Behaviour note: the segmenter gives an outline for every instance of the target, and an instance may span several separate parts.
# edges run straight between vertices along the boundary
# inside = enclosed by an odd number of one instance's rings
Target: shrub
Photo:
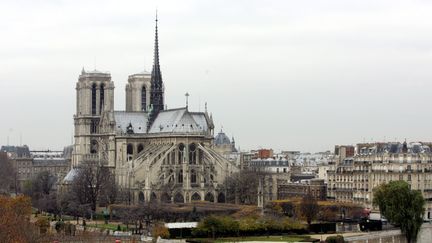
[[[282,220],[283,228],[286,231],[299,231],[306,230],[307,227],[303,224],[302,224],[298,221],[296,221],[288,217],[285,217],[283,221]]]
[[[64,232],[65,224],[63,221],[57,221],[55,225],[55,229],[57,232],[58,233],[62,232],[63,230]]]
[[[47,217],[40,217],[36,220],[35,224],[39,227],[40,231],[41,234],[45,234],[47,231],[49,227],[50,226],[49,221]]]
[[[246,217],[248,218],[244,218],[239,221],[239,229],[242,233],[247,234],[253,233],[258,231],[260,228],[258,224],[256,223],[257,219],[254,217]]]
[[[330,236],[326,238],[325,242],[328,243],[344,243],[345,241],[344,242],[344,237],[341,235],[338,235],[334,236]]]
[[[155,240],[156,239],[159,237],[166,239],[170,237],[170,234],[168,228],[167,228],[162,224],[156,224],[152,231],[152,236]]]
[[[197,228],[193,229],[192,234],[195,236],[205,236],[203,237],[210,236],[214,237],[217,236],[228,236],[237,235],[239,231],[240,227],[239,223],[232,218],[227,216],[212,216],[212,215],[205,218],[199,223]]]

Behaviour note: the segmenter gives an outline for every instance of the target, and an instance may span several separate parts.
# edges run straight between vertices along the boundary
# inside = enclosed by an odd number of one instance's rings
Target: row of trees
[[[316,201],[311,195],[307,195],[302,198],[295,198],[288,200],[279,200],[271,202],[267,206],[268,211],[279,214],[299,219],[303,219],[310,224],[314,219],[322,222],[334,222],[346,219],[351,219],[358,220],[365,216],[364,213],[363,207],[357,204],[328,201]]]
[[[306,233],[306,226],[288,217],[280,217],[267,215],[267,216],[260,217],[256,215],[242,218],[240,219],[235,219],[230,216],[217,216],[213,215],[204,218],[192,232],[193,235],[197,237],[211,237],[213,238],[223,236],[259,235],[289,233]]]

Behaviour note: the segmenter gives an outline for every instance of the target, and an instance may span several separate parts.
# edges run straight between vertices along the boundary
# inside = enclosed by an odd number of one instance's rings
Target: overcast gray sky
[[[19,144],[21,133],[23,143],[34,149],[59,149],[71,143],[75,97],[75,84],[82,67],[110,72],[116,85],[115,108],[123,111],[125,103],[124,87],[129,74],[151,69],[154,35],[154,15],[156,6],[159,12],[160,48],[161,64],[166,90],[166,98],[169,109],[185,105],[184,93],[190,92],[190,109],[203,111],[205,100],[213,115],[218,132],[222,127],[229,136],[234,135],[241,149],[268,148],[291,150],[318,151],[332,149],[335,144],[351,144],[364,141],[431,140],[432,66],[432,1],[362,0],[282,1],[211,1],[193,0],[171,1],[119,1],[1,0],[0,5],[0,103],[1,107],[0,132],[0,144],[6,144],[9,135],[11,144]]]

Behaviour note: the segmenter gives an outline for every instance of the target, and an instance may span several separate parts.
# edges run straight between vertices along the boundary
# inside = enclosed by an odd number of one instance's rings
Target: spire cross
[[[186,100],[186,107],[188,107],[188,97],[190,96],[188,92],[185,94]]]

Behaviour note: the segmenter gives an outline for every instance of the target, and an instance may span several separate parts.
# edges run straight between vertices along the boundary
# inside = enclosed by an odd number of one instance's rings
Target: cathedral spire
[[[152,70],[151,77],[150,103],[154,107],[150,114],[150,118],[149,127],[150,127],[160,111],[164,110],[164,87],[161,74],[159,60],[159,54],[158,31],[158,19],[157,12],[156,10],[155,27],[155,32],[154,53],[154,57]]]
[[[154,57],[151,78],[152,90],[157,91],[155,90],[162,91],[163,87],[162,75],[161,74],[159,60],[159,53],[158,32],[158,21],[157,12],[156,10],[155,27],[155,31],[154,52]]]
[[[157,11],[156,9],[155,26],[155,35],[154,52],[154,57],[153,70],[154,72],[156,67],[159,73],[160,74],[159,60],[159,56],[158,39],[158,20]]]

